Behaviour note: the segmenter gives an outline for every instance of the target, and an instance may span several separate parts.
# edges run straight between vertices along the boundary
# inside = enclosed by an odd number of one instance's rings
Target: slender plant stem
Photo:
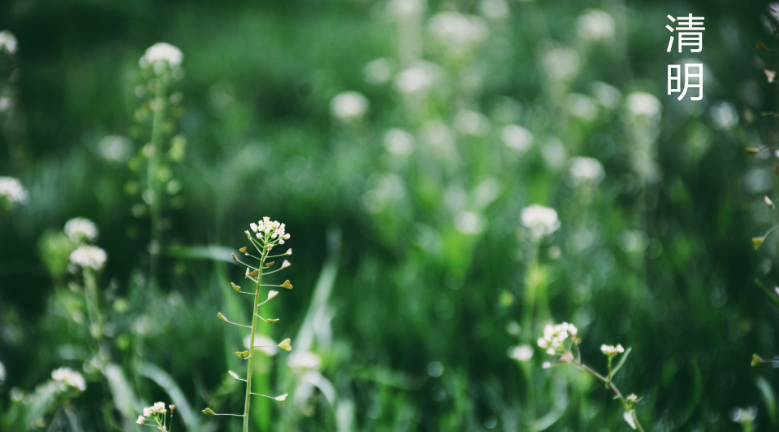
[[[161,245],[161,201],[162,195],[159,190],[157,178],[157,174],[159,167],[159,160],[164,137],[164,125],[166,102],[165,76],[159,75],[156,77],[155,96],[153,103],[153,118],[151,136],[151,142],[152,150],[149,161],[147,176],[148,187],[151,194],[150,213],[151,219],[150,266],[149,282],[151,286],[156,286],[159,249]]]
[[[612,390],[623,405],[624,409],[628,412],[630,412],[636,427],[639,432],[645,432],[644,431],[634,411],[630,411],[628,403],[620,391],[612,381],[603,376],[580,361],[572,358],[571,363],[603,382]]]
[[[259,301],[259,297],[261,288],[262,270],[258,272],[255,295],[253,303],[250,345],[246,383],[246,387],[245,406],[243,418],[243,432],[249,432],[249,417],[250,401],[252,393],[251,388],[253,365],[253,359],[255,354],[254,345],[257,323],[257,313]],[[264,246],[260,262],[259,268],[263,269],[265,264],[265,260],[267,256],[267,250]]]

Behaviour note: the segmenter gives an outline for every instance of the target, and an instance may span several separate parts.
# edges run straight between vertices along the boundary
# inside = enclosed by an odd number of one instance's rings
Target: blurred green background
[[[620,344],[633,350],[615,381],[622,391],[643,397],[635,411],[647,431],[777,430],[779,378],[769,363],[750,368],[753,352],[769,360],[776,354],[777,308],[753,281],[776,287],[779,245],[771,235],[756,252],[749,239],[764,234],[777,219],[762,197],[776,193],[776,120],[760,116],[776,107],[776,84],[768,83],[763,69],[776,69],[775,52],[756,50],[758,41],[777,48],[767,2],[675,1],[360,0],[259,2],[209,1],[9,0],[0,4],[0,27],[19,40],[15,53],[0,52],[0,175],[17,178],[27,191],[27,201],[0,209],[0,430],[134,431],[141,408],[159,400],[178,405],[175,429],[191,431],[240,430],[240,420],[200,415],[206,405],[219,412],[241,412],[244,388],[225,374],[246,369],[232,352],[242,349],[244,333],[215,319],[218,310],[240,323],[249,320],[248,306],[229,286],[244,276],[228,255],[245,244],[244,229],[266,215],[287,224],[294,263],[286,275],[296,287],[275,299],[270,310],[282,320],[259,331],[276,342],[291,337],[294,351],[267,356],[257,366],[256,391],[291,395],[287,402],[258,401],[252,405],[253,431],[388,430],[630,431],[612,394],[582,372],[565,367],[541,368],[551,358],[534,344],[546,323],[567,321],[579,326],[583,362],[605,372],[601,344]],[[148,80],[137,60],[160,40],[179,47],[185,58],[171,86],[163,146],[167,158],[156,178],[163,196],[159,219],[151,218],[147,199],[151,113]],[[73,217],[89,218],[100,228],[96,243],[109,257],[97,280],[103,344],[96,348],[85,326],[84,278],[67,260],[73,248],[61,231]],[[694,60],[706,64],[703,102],[678,101],[666,95],[666,66]],[[705,15],[704,51],[698,54],[666,53],[668,15]],[[538,239],[521,221],[521,210],[535,203],[556,209],[560,228]],[[85,376],[85,392],[46,393],[52,370],[65,366]]]

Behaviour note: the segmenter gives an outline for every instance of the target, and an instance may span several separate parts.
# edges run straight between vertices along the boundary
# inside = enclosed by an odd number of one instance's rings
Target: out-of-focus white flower
[[[402,20],[418,16],[425,10],[425,2],[422,0],[392,0],[388,5],[388,11],[394,19]]]
[[[76,217],[66,222],[64,229],[65,234],[73,241],[79,243],[84,240],[92,242],[97,238],[99,232],[97,226],[91,221],[85,218]]]
[[[148,48],[143,56],[139,59],[139,64],[141,68],[145,68],[152,65],[157,73],[163,71],[166,63],[171,69],[180,66],[183,60],[183,54],[180,49],[167,43],[159,42]]]
[[[346,121],[358,119],[364,116],[368,109],[369,103],[366,97],[357,92],[351,91],[347,91],[338,94],[330,101],[330,111],[333,116],[340,120]]]
[[[103,158],[107,160],[123,163],[129,159],[132,149],[132,143],[130,139],[126,137],[117,135],[110,135],[103,138],[98,145],[98,150]]]
[[[11,108],[13,100],[9,97],[0,97],[0,113],[8,111]]]
[[[610,39],[614,36],[615,28],[613,19],[610,14],[600,10],[587,10],[577,20],[576,25],[577,35],[584,40],[593,41],[598,41]]]
[[[733,105],[727,102],[721,102],[714,105],[710,110],[710,117],[715,128],[722,130],[728,130],[735,126],[738,122],[739,117],[737,112]]]
[[[387,131],[384,136],[384,147],[390,152],[399,155],[405,156],[412,153],[414,145],[414,139],[411,134],[401,129],[394,128]]]
[[[0,177],[0,198],[3,198],[12,204],[22,204],[26,203],[28,195],[26,190],[22,185],[18,179],[11,177]]]
[[[580,118],[587,121],[592,121],[597,118],[598,110],[592,99],[585,95],[577,93],[572,93],[565,98],[565,105],[567,110],[572,116]]]
[[[581,63],[578,53],[573,49],[565,47],[546,46],[542,46],[541,65],[543,70],[546,75],[555,80],[567,80],[577,75],[579,71]]]
[[[533,349],[528,345],[521,345],[513,347],[509,351],[509,357],[516,360],[521,361],[527,361],[531,359],[533,355]]]
[[[437,120],[430,120],[423,125],[422,132],[422,141],[428,144],[440,152],[450,156],[456,152],[455,141],[453,133],[447,125]]]
[[[511,124],[504,127],[501,132],[501,142],[508,147],[520,151],[525,151],[532,145],[533,139],[533,135],[526,129],[520,126],[513,124]]]
[[[617,107],[621,100],[622,96],[619,90],[612,86],[602,82],[597,82],[592,85],[592,93],[595,99],[599,104],[608,109],[613,109]]]
[[[107,256],[105,251],[99,247],[87,245],[82,245],[72,252],[70,256],[70,262],[84,268],[91,268],[95,270],[101,270],[107,260]]]
[[[262,335],[256,334],[254,340],[254,348],[270,356],[276,355],[278,351],[277,343],[272,339],[266,336]],[[247,335],[244,339],[244,346],[251,350],[252,348],[250,343],[251,339],[251,335]]]
[[[544,361],[542,365],[543,370],[544,369],[548,369],[551,368],[552,364],[548,361]]]
[[[549,324],[545,326],[543,337],[538,339],[537,343],[539,347],[545,350],[550,355],[556,355],[565,353],[568,349],[564,344],[570,335],[575,343],[577,340],[578,329],[572,324],[564,322],[556,325]]]
[[[624,348],[619,344],[615,346],[611,345],[607,345],[603,344],[602,346],[601,344],[600,350],[607,356],[611,357],[624,352]]]
[[[481,0],[479,4],[479,12],[486,17],[494,19],[500,19],[504,18],[508,16],[510,12],[508,4],[505,0]]]
[[[15,54],[17,47],[17,40],[11,32],[6,30],[0,32],[0,51],[5,50],[11,54]]]
[[[84,391],[86,388],[86,384],[83,376],[79,373],[71,369],[66,367],[62,367],[57,369],[53,371],[51,375],[54,380],[65,384],[70,387],[74,388],[80,391]]]
[[[469,16],[454,12],[442,12],[430,18],[428,25],[428,30],[432,37],[444,45],[455,53],[459,53],[470,48],[483,41],[488,36],[488,29],[481,18],[473,16]]]
[[[554,209],[539,205],[532,205],[522,210],[521,215],[522,224],[531,231],[531,236],[535,241],[546,235],[549,235],[556,231],[560,226],[557,213]]]
[[[731,413],[731,421],[738,423],[743,423],[752,422],[756,419],[757,411],[757,407],[750,407],[746,408],[735,408]]]
[[[604,170],[602,164],[597,159],[586,157],[575,157],[571,165],[570,174],[575,184],[592,183],[596,183],[600,182],[604,175]]]
[[[480,232],[484,229],[485,223],[484,218],[477,213],[468,211],[463,211],[458,213],[455,217],[454,223],[457,230],[464,234],[476,234]]]
[[[633,409],[629,411],[624,413],[623,416],[624,419],[629,425],[632,429],[636,429],[636,425],[633,416]]]
[[[488,119],[483,114],[473,111],[462,111],[455,117],[455,124],[458,130],[467,135],[482,136],[488,132],[490,124]]]
[[[637,117],[644,116],[654,118],[660,114],[662,106],[659,100],[654,96],[648,93],[642,92],[634,92],[629,94],[626,100],[626,105],[628,113],[632,116]]]
[[[372,61],[365,65],[363,72],[366,82],[373,84],[382,84],[389,81],[391,79],[393,71],[392,63],[391,59],[381,58]]]
[[[269,243],[276,241],[280,244],[284,244],[284,241],[290,239],[290,234],[286,233],[284,224],[277,221],[271,221],[269,217],[266,216],[257,223],[251,223],[249,228],[254,232],[257,239],[263,240],[267,237]]]
[[[144,416],[140,415],[139,415],[137,420],[136,421],[137,424],[142,425],[143,425],[146,419]]]
[[[287,361],[288,365],[294,369],[309,369],[318,370],[321,366],[321,360],[319,356],[313,353],[309,352],[295,352],[290,354]]]
[[[396,77],[394,83],[397,90],[405,94],[410,94],[422,92],[428,90],[437,79],[440,74],[440,67],[432,63],[421,61],[417,61],[408,68],[400,72]]]

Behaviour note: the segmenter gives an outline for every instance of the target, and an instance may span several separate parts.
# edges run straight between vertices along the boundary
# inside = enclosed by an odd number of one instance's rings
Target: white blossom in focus
[[[105,264],[107,257],[106,252],[102,249],[96,246],[82,245],[72,252],[70,256],[70,262],[83,268],[91,268],[95,270],[101,270]]]
[[[550,355],[557,355],[565,353],[568,348],[564,345],[569,336],[575,341],[577,340],[578,329],[572,324],[571,324],[565,322],[560,324],[554,325],[549,324],[545,326],[543,337],[538,339],[537,343],[539,347],[545,350]]]
[[[80,373],[76,372],[71,369],[66,367],[62,367],[57,369],[53,371],[51,375],[54,380],[65,384],[70,387],[74,388],[80,391],[84,391],[86,389],[86,385],[85,381],[83,377]]]
[[[614,36],[615,30],[614,21],[610,14],[600,10],[587,10],[577,20],[576,25],[577,35],[584,40],[593,41],[598,41],[610,39]]]
[[[251,222],[250,227],[253,232],[254,232],[257,239],[263,239],[267,236],[270,242],[278,240],[278,244],[284,244],[284,241],[290,239],[290,234],[285,232],[285,224],[270,220],[270,218],[266,216],[256,224]]]
[[[156,414],[163,414],[167,412],[167,410],[164,402],[155,402],[152,406],[143,408],[143,417],[150,417]]]
[[[532,205],[522,210],[521,217],[522,224],[531,231],[531,236],[534,240],[538,240],[544,236],[549,235],[556,231],[560,226],[557,213],[554,209],[539,205]]]
[[[26,189],[23,187],[18,179],[11,177],[0,177],[0,198],[3,198],[12,204],[22,204],[26,203],[28,195]]]
[[[153,45],[147,49],[144,55],[140,58],[139,62],[140,68],[145,68],[151,65],[158,72],[164,67],[166,62],[169,67],[174,68],[180,66],[183,60],[183,54],[180,49],[167,43],[161,42]]]
[[[526,129],[520,126],[513,124],[511,124],[504,127],[501,132],[501,142],[508,147],[520,151],[525,151],[531,147],[533,140],[533,134]]]
[[[330,111],[333,116],[340,120],[346,121],[351,120],[358,119],[364,116],[368,109],[369,103],[366,97],[357,92],[351,91],[348,91],[337,94],[330,102]]]
[[[610,357],[611,357],[624,352],[624,348],[619,344],[615,346],[611,345],[607,345],[603,344],[602,346],[601,344],[600,350],[606,355]]]
[[[74,242],[79,243],[83,240],[86,240],[90,242],[94,241],[97,237],[99,232],[97,226],[91,221],[85,218],[73,218],[66,222],[64,229],[65,234]]]
[[[571,165],[570,174],[575,184],[592,183],[596,183],[600,182],[604,175],[604,170],[602,164],[597,159],[586,157],[575,157]]]
[[[11,32],[6,30],[0,32],[0,51],[4,49],[11,54],[15,54],[17,47],[17,40]]]

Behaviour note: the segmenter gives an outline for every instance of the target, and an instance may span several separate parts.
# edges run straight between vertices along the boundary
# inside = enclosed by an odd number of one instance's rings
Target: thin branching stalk
[[[571,364],[584,371],[606,384],[615,394],[620,401],[627,412],[629,412],[632,417],[637,430],[644,432],[644,431],[634,411],[631,411],[630,405],[615,384],[611,381],[577,359],[571,360]]]
[[[249,414],[251,395],[252,395],[251,388],[254,352],[254,345],[257,323],[258,313],[259,297],[261,289],[261,283],[263,272],[262,270],[265,266],[265,262],[267,255],[267,249],[263,247],[263,251],[260,260],[260,264],[257,279],[252,312],[252,320],[250,342],[248,365],[246,383],[246,390],[243,425],[243,431],[248,432],[249,428]],[[266,238],[265,243],[267,243],[268,234],[266,232]]]

